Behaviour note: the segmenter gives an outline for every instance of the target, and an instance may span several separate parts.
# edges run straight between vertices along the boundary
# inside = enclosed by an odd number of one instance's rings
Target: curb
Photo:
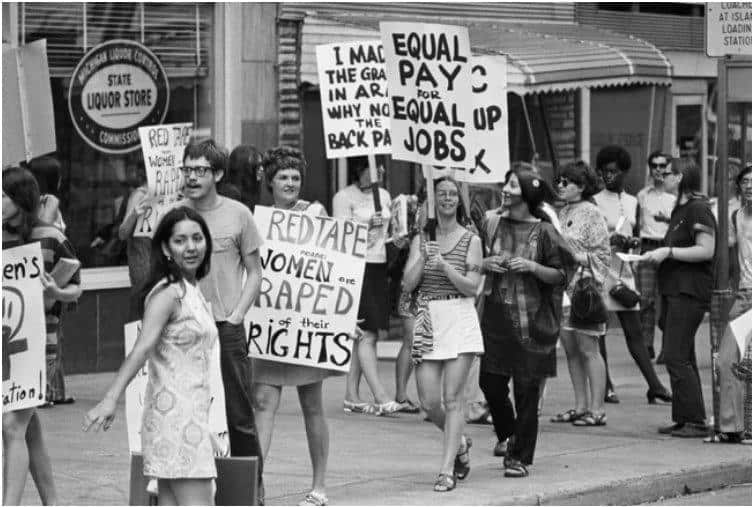
[[[689,469],[644,477],[634,477],[581,490],[576,489],[548,494],[536,494],[499,499],[489,504],[500,505],[538,506],[551,505],[580,505],[584,506],[615,505],[635,505],[702,491],[713,490],[736,484],[751,482],[752,466],[750,459],[716,465]]]

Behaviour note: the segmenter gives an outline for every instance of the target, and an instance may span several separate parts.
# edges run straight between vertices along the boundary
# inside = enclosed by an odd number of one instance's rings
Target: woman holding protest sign
[[[380,187],[379,194],[381,209],[380,213],[375,210],[367,155],[348,159],[349,185],[337,193],[333,199],[333,215],[338,218],[343,218],[368,224],[367,255],[358,316],[363,334],[362,338],[354,344],[350,368],[346,381],[346,392],[343,409],[347,413],[367,413],[382,415],[396,412],[401,406],[388,395],[379,378],[377,367],[376,342],[379,331],[388,329],[389,309],[387,279],[387,257],[385,245],[389,223],[391,198],[387,191]],[[359,396],[359,386],[362,372],[374,396],[374,404],[361,402]],[[378,173],[384,171],[380,165]]]
[[[46,338],[48,345],[56,345],[63,303],[76,301],[81,294],[80,281],[80,272],[77,268],[66,282],[58,282],[49,274],[62,258],[75,259],[72,246],[58,228],[40,221],[38,217],[40,194],[38,184],[30,171],[16,167],[3,170],[3,202],[2,207],[3,249],[40,241],[44,259],[44,270],[39,276],[44,289],[45,307]],[[40,422],[35,408],[7,412],[3,413],[3,505],[19,505],[24,489],[27,471],[31,472],[44,504],[49,505],[57,503],[57,495],[53,481],[51,464],[45,446]]]
[[[276,413],[278,409],[283,385],[297,387],[299,400],[303,415],[313,472],[312,488],[300,505],[323,506],[327,504],[325,481],[329,443],[329,432],[322,400],[322,381],[334,372],[323,369],[258,359],[252,359],[252,370],[254,377],[253,393],[256,422],[264,459],[268,456]],[[327,216],[327,212],[320,203],[299,199],[307,162],[299,150],[289,147],[279,147],[266,152],[263,163],[267,185],[272,195],[273,207],[302,212],[316,216]]]
[[[144,459],[144,475],[158,479],[159,505],[214,505],[212,480],[216,475],[212,439],[208,423],[211,400],[209,375],[212,348],[217,340],[218,334],[211,310],[197,283],[208,273],[212,249],[211,236],[206,223],[198,213],[186,207],[178,207],[165,214],[155,232],[152,242],[153,265],[150,282],[145,288],[145,308],[141,332],[103,400],[84,416],[83,429],[108,430],[114,418],[118,400],[135,374],[147,363],[149,376],[145,394],[141,436]]]
[[[484,229],[487,256],[483,261],[483,269],[488,274],[485,280],[485,296],[481,322],[485,343],[485,352],[482,358],[479,381],[489,405],[498,442],[509,441],[504,459],[505,477],[528,477],[528,467],[533,463],[538,427],[538,404],[540,387],[546,378],[555,376],[555,346],[559,336],[562,313],[562,298],[568,272],[572,274],[574,263],[568,247],[541,207],[542,203],[555,197],[551,188],[536,172],[518,166],[507,173],[502,189],[502,208],[486,213]],[[513,379],[515,409],[509,398],[509,381]]]
[[[434,491],[443,492],[455,489],[457,479],[465,479],[470,470],[469,457],[470,439],[463,434],[464,420],[464,388],[474,356],[483,353],[483,344],[473,300],[477,292],[481,275],[482,250],[480,238],[465,227],[468,222],[464,207],[460,200],[460,186],[453,178],[444,177],[434,181],[436,220],[429,220],[423,231],[427,234],[434,230],[437,240],[432,242],[423,235],[417,235],[412,241],[403,281],[404,290],[411,291],[418,288],[412,357],[416,366],[417,387],[421,406],[435,425],[444,432],[442,464],[434,486]]]

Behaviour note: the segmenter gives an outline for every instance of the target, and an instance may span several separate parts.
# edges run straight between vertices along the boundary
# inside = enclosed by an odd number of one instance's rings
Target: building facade
[[[85,291],[77,312],[66,315],[65,368],[70,373],[113,370],[123,359],[123,325],[127,315],[128,274],[122,246],[112,238],[127,196],[140,181],[138,150],[121,154],[106,153],[85,143],[70,119],[68,92],[75,68],[90,49],[109,40],[138,41],[154,53],[167,73],[170,98],[164,122],[191,122],[200,136],[212,136],[228,148],[247,143],[263,150],[282,143],[302,148],[309,164],[303,195],[329,206],[334,193],[346,183],[346,160],[328,160],[325,155],[314,47],[318,44],[379,38],[378,24],[381,19],[468,25],[474,53],[508,57],[509,144],[512,160],[535,160],[548,176],[563,162],[582,158],[593,163],[597,150],[606,144],[621,144],[630,150],[636,168],[629,180],[629,189],[635,192],[645,183],[644,160],[653,148],[694,156],[707,168],[710,182],[714,165],[714,103],[716,63],[704,55],[704,9],[700,4],[512,3],[135,3],[34,3],[3,3],[3,43],[22,44],[46,38],[52,86],[58,158],[63,168],[61,199],[69,236],[84,264],[83,283]],[[747,90],[729,110],[732,151],[741,160],[751,160],[751,71]],[[391,194],[415,192],[421,175],[411,163],[387,160],[386,186]]]

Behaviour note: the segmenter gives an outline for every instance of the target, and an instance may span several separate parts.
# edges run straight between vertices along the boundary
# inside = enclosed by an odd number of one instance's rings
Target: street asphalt
[[[621,329],[611,329],[608,339],[609,366],[621,404],[607,405],[608,422],[605,427],[583,428],[549,422],[552,415],[573,406],[573,396],[563,350],[558,350],[558,377],[548,382],[534,464],[527,479],[504,479],[502,461],[491,454],[496,439],[490,425],[467,425],[466,431],[473,439],[470,474],[453,492],[435,493],[432,489],[441,457],[441,433],[419,415],[402,414],[388,417],[343,414],[342,407],[345,377],[328,378],[324,386],[325,407],[330,427],[330,450],[327,482],[330,505],[580,505],[637,504],[751,481],[752,450],[750,445],[706,444],[700,439],[683,439],[657,434],[657,427],[670,423],[670,405],[664,404],[649,405],[645,399],[646,386],[627,351]],[[104,394],[115,373],[68,376],[67,393],[77,399],[75,404],[40,410],[61,505],[122,505],[128,503],[129,458],[122,399],[119,412],[110,432],[85,434],[81,430],[82,415]],[[311,472],[303,424],[295,390],[287,387],[283,393],[269,457],[264,467],[267,505],[296,505],[310,488]],[[697,336],[696,349],[704,385],[704,400],[711,415],[709,327],[706,320]],[[385,358],[378,363],[381,379],[391,393],[394,385],[394,361]],[[30,476],[22,502],[30,505],[41,504]],[[391,356],[396,346],[382,343],[381,354]],[[656,366],[662,380],[669,387],[665,366]],[[409,393],[416,401],[416,391],[412,375]],[[363,382],[363,397],[369,389]]]

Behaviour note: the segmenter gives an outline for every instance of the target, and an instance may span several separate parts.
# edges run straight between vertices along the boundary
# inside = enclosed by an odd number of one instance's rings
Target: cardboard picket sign
[[[186,123],[169,124],[138,127],[147,179],[148,196],[150,204],[143,215],[139,216],[133,233],[135,237],[152,237],[160,220],[165,213],[174,207],[181,201],[184,182],[184,177],[179,168],[183,165],[183,154],[192,134],[192,123]]]
[[[429,165],[469,168],[475,167],[471,130],[472,126],[471,53],[467,27],[403,22],[380,22],[380,31],[383,44],[390,99],[392,151],[393,158]]]
[[[46,329],[42,286],[40,278],[45,265],[40,243],[36,242],[2,251],[3,274],[2,297],[2,347],[3,413],[43,405],[45,401],[46,389]]]
[[[387,81],[381,40],[353,42],[317,45],[316,52],[320,89],[324,137],[327,159],[374,154],[390,153],[391,148],[389,103],[387,93]]]
[[[56,151],[55,123],[46,44],[46,39],[41,39],[16,48],[3,43],[2,69],[2,96],[3,122],[2,159],[3,167],[10,164],[15,165],[24,160],[28,161],[36,157]]]
[[[141,431],[144,400],[148,379],[147,365],[145,364],[128,385],[125,392],[125,409],[129,449],[133,453],[141,453]],[[216,342],[211,352],[210,375],[210,384],[211,402],[209,416],[209,423],[210,429],[218,438],[221,443],[228,444],[224,389],[220,369],[220,355],[219,342]],[[141,321],[135,321],[124,324],[124,336],[125,354],[128,355],[133,348],[141,331]]]
[[[255,208],[255,220],[264,239],[260,254],[263,271],[260,294],[245,317],[249,356],[279,362],[349,372],[353,342],[351,337],[355,329],[361,292],[368,238],[366,225],[349,220],[313,216],[306,213],[259,206]]]

